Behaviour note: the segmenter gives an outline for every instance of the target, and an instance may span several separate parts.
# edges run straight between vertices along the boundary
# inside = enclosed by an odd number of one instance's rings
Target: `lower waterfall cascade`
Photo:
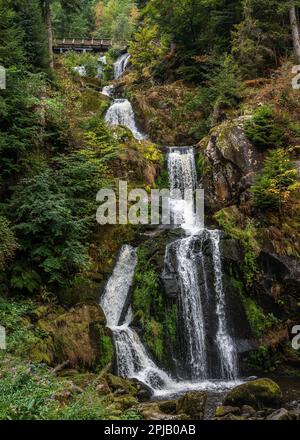
[[[184,326],[180,329],[185,337],[185,350],[189,372],[183,380],[176,380],[158,366],[151,358],[136,332],[131,327],[133,316],[128,300],[137,262],[137,250],[129,245],[123,246],[113,273],[108,282],[101,300],[101,305],[107,318],[107,325],[112,330],[116,353],[117,372],[120,376],[137,379],[144,383],[152,390],[154,395],[161,396],[182,392],[186,390],[202,389],[223,390],[237,384],[238,371],[236,351],[233,340],[227,330],[225,294],[222,279],[222,267],[219,242],[221,232],[216,230],[199,229],[191,234],[186,231],[184,237],[169,244],[166,249],[165,261],[167,266],[169,253],[175,248],[180,296],[178,300]],[[195,242],[203,239],[209,240],[212,250],[214,273],[213,287],[216,304],[214,313],[211,318],[216,320],[218,326],[215,336],[216,354],[215,367],[210,367],[211,361],[206,347],[205,310],[212,290],[205,279],[204,265],[202,267],[202,273],[204,280],[200,287],[198,269],[198,261],[201,268],[201,256],[199,252],[195,253],[193,249]],[[191,186],[196,187],[194,167],[193,148],[183,149],[181,154],[170,150],[168,157],[169,169],[174,165],[175,172],[170,174],[170,186],[185,188]],[[177,176],[175,184],[172,176]],[[172,155],[176,154],[176,160]]]

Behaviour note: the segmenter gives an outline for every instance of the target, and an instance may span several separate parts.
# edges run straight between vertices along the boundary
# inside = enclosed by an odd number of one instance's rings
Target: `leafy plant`
[[[298,173],[294,166],[293,162],[289,159],[288,154],[284,149],[280,148],[269,153],[265,160],[263,170],[255,184],[252,188],[254,206],[259,210],[263,211],[265,210],[274,211],[279,210],[289,201],[292,194],[299,189]]]

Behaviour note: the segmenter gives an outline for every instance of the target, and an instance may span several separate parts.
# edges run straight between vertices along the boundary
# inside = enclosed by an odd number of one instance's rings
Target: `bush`
[[[239,221],[237,217],[238,214],[230,208],[224,208],[215,214],[215,217],[219,225],[233,238],[239,241],[244,250],[244,256],[243,267],[244,277],[248,286],[252,285],[258,274],[257,258],[260,250],[258,239],[258,230],[254,220],[247,220],[247,222],[244,226],[239,225]]]
[[[69,52],[62,57],[63,65],[72,73],[74,68],[78,66],[84,66],[88,77],[95,77],[97,74],[98,65],[97,56],[93,55],[89,53],[83,53],[81,54],[73,52]]]
[[[288,154],[284,149],[280,148],[269,153],[265,161],[263,170],[256,183],[252,188],[254,206],[261,211],[278,211],[289,201],[291,194],[299,188],[299,184],[297,181],[298,172],[294,167],[293,162],[289,159]]]
[[[7,261],[12,258],[17,248],[17,241],[11,226],[8,220],[4,217],[0,216],[0,234],[1,238],[0,245],[0,270],[3,270]]]
[[[279,147],[283,146],[286,141],[286,136],[285,131],[283,127],[283,122],[278,119],[274,114],[273,108],[267,105],[258,108],[254,113],[253,117],[244,124],[245,133],[248,139],[255,145],[259,148],[264,149]]]

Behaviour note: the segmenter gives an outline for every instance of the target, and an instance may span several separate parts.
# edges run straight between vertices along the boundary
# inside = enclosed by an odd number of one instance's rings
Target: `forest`
[[[300,289],[300,0],[0,0],[0,68],[0,120],[0,420],[246,420],[300,420]],[[191,234],[182,227],[171,229],[130,224],[100,225],[96,220],[99,189],[117,191],[120,181],[126,181],[129,189],[139,188],[149,192],[174,186],[205,189],[205,228]],[[108,48],[80,50],[83,41],[109,40]],[[222,405],[207,409],[211,390],[219,389]],[[126,356],[135,350],[137,354],[132,366]],[[292,400],[284,390],[297,390]],[[66,39],[74,46],[65,50]],[[122,334],[120,325],[130,329]]]

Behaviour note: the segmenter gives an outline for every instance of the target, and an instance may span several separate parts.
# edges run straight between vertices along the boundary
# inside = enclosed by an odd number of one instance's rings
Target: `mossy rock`
[[[225,398],[224,405],[228,405],[241,407],[244,405],[248,405],[252,406],[256,408],[271,407],[277,407],[281,405],[282,399],[282,393],[280,388],[273,380],[266,378],[262,378],[264,379],[259,379],[240,385],[229,392]]]
[[[137,387],[130,379],[126,379],[118,376],[114,376],[114,375],[109,373],[105,375],[105,378],[108,384],[112,391],[122,390],[123,392],[127,394],[131,394],[135,396],[137,392]]]
[[[241,411],[239,407],[225,406],[219,406],[216,408],[215,415],[217,418],[227,416],[225,415],[232,414],[240,414]]]
[[[88,369],[95,371],[98,367],[103,368],[112,362],[114,355],[114,351],[111,333],[105,326],[106,322],[105,315],[97,303],[89,303],[87,304],[79,304],[67,311],[61,308],[47,309],[43,307],[36,311],[32,319],[38,332],[29,349],[28,355],[31,360],[37,362],[43,362],[49,365],[54,366],[68,362],[68,366],[77,370]],[[36,320],[39,315],[40,319]]]
[[[207,393],[202,391],[193,391],[186,394],[179,399],[178,398],[177,406],[176,410],[177,414],[185,414],[189,416],[193,420],[202,420],[204,417],[205,406],[207,398]]]

